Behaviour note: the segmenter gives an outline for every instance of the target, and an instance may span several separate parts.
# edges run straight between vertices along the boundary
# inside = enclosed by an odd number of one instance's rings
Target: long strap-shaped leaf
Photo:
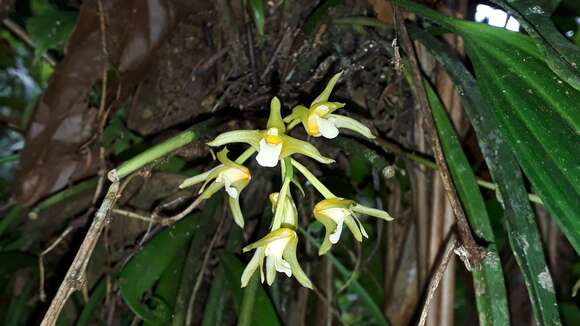
[[[477,135],[477,139],[493,178],[498,184],[505,213],[505,225],[512,250],[518,264],[523,274],[536,319],[540,325],[560,325],[559,313],[552,281],[545,261],[539,232],[534,219],[534,214],[529,204],[525,187],[517,162],[511,150],[499,132],[495,116],[487,108],[474,78],[456,56],[448,51],[446,47],[433,36],[425,32],[418,31],[413,33],[413,38],[419,41],[428,48],[435,59],[445,67],[449,75],[460,91],[465,110]]]
[[[469,57],[474,65],[479,86],[484,98],[495,115],[502,134],[508,141],[520,165],[550,212],[576,251],[580,252],[580,157],[577,146],[580,142],[580,92],[562,80],[546,65],[542,56],[530,38],[521,34],[480,24],[453,19],[408,0],[394,0],[400,5],[434,21],[446,28],[460,35],[464,39]]]
[[[545,55],[546,62],[555,73],[561,78],[573,86],[576,90],[580,90],[580,49],[564,37],[558,30],[550,18],[550,14],[541,1],[535,0],[490,0],[503,8],[510,14],[516,17],[535,42],[538,47]]]
[[[495,242],[495,238],[491,226],[484,201],[477,185],[476,178],[462,149],[459,141],[443,107],[436,94],[428,83],[424,83],[436,127],[440,137],[443,150],[453,181],[463,205],[471,227],[477,236],[487,244],[485,248],[487,251],[482,263],[473,270],[473,275],[480,325],[509,325],[510,321],[505,286],[501,264]],[[412,83],[411,79],[407,76],[408,82]]]
[[[372,316],[374,317],[376,325],[388,326],[389,324],[382,311],[364,287],[356,279],[352,279],[349,284],[349,288],[360,295],[361,300],[368,309]],[[336,257],[330,253],[326,253],[325,255],[330,261],[341,275],[346,279],[350,277],[352,273]],[[306,237],[306,239],[316,247],[319,248],[321,244],[307,232],[301,228],[298,228],[299,232]]]

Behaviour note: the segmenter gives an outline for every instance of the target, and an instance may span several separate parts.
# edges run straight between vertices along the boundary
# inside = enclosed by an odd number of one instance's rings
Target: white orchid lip
[[[286,247],[289,242],[290,238],[286,237],[272,241],[267,245],[265,250],[265,254],[267,258],[267,268],[270,267],[270,268],[274,267],[277,272],[281,272],[285,274],[289,277],[293,276],[290,264],[282,258],[284,251]]]
[[[216,182],[220,182],[224,184],[225,191],[227,192],[230,197],[234,198],[238,198],[239,194],[238,189],[233,185],[240,181],[246,180],[250,180],[250,174],[246,171],[241,170],[243,169],[233,168],[228,168],[217,176]]]
[[[324,210],[324,214],[325,214],[336,223],[336,228],[334,232],[330,235],[329,239],[332,244],[336,244],[339,240],[342,232],[344,221],[349,214],[351,213],[347,210],[342,208],[331,208]]]
[[[335,119],[331,117],[329,118],[324,118],[316,116],[314,120],[318,123],[319,134],[328,139],[332,139],[337,137],[339,134],[339,130],[336,126]]]
[[[262,139],[259,144],[259,148],[258,153],[256,156],[256,160],[258,164],[264,167],[275,167],[278,163],[282,149],[282,143],[274,144],[270,144],[264,139]]]

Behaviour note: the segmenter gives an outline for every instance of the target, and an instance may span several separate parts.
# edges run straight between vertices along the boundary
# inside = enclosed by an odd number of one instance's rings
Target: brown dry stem
[[[398,6],[393,5],[397,33],[400,38],[401,45],[409,58],[413,80],[416,89],[415,93],[424,117],[426,128],[429,134],[432,147],[442,182],[443,187],[446,193],[455,216],[459,238],[462,244],[466,249],[469,256],[468,258],[473,265],[477,265],[481,259],[481,251],[474,239],[465,214],[452,179],[449,170],[435,125],[424,86],[420,68],[416,55],[415,49],[409,36],[405,25],[403,16]]]

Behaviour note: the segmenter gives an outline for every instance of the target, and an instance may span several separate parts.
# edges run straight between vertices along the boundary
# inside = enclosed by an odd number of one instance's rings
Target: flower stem
[[[210,120],[200,123],[193,127],[159,144],[154,146],[140,154],[124,162],[117,168],[109,172],[109,176],[111,176],[113,171],[116,171],[119,180],[138,170],[144,166],[188,144],[202,135],[214,124],[214,120],[210,118]]]
[[[293,159],[290,160],[292,164],[317,190],[321,194],[327,199],[330,198],[336,198],[336,196],[319,180],[310,172],[307,168],[297,161]]]
[[[235,163],[239,164],[243,164],[248,159],[256,152],[256,149],[254,147],[250,147],[244,151],[235,161]]]
[[[38,217],[38,214],[46,209],[80,194],[95,188],[98,182],[98,177],[94,177],[89,179],[85,180],[67,188],[45,199],[36,205],[30,210],[29,215],[32,219]]]
[[[281,162],[283,183],[277,200],[275,212],[273,221],[272,226],[272,230],[276,230],[281,226],[283,218],[284,205],[286,201],[285,199],[288,194],[290,183],[293,177],[293,168],[290,162],[291,158],[286,158]]]
[[[247,287],[244,288],[244,292],[238,320],[237,326],[252,326],[252,321],[253,313],[255,302],[256,293],[259,285],[258,280],[258,276],[256,272],[251,278]]]

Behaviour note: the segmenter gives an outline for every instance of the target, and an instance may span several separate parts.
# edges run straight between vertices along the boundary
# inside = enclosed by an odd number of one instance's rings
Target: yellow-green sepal
[[[329,114],[329,118],[334,119],[335,126],[340,129],[348,129],[360,134],[365,137],[369,139],[374,139],[376,138],[368,127],[356,120],[346,116],[333,114]]]
[[[219,166],[211,169],[205,172],[192,177],[186,179],[179,185],[179,189],[184,189],[195,185],[206,181],[208,177],[215,169],[219,168]]]
[[[257,130],[237,130],[225,132],[219,135],[213,140],[206,144],[212,147],[217,147],[232,143],[245,143],[250,145],[255,148],[259,148],[259,142],[263,137],[261,131]]]
[[[321,214],[315,214],[314,215],[317,221],[323,225],[325,229],[325,233],[323,241],[319,248],[318,254],[323,255],[330,250],[333,244],[330,240],[330,235],[336,230],[337,224],[331,219],[325,215]]]
[[[254,254],[252,258],[244,270],[241,277],[241,288],[246,287],[253,274],[255,273],[256,269],[260,268],[261,280],[263,283],[264,278],[262,266],[265,255],[264,248],[258,248]]]
[[[286,228],[280,228],[275,230],[274,230],[269,233],[265,236],[259,240],[249,245],[244,247],[242,250],[244,253],[249,251],[261,247],[265,247],[269,243],[276,240],[294,236],[296,235],[294,231],[290,229]]]
[[[296,253],[297,249],[298,241],[298,237],[296,233],[294,235],[290,240],[285,249],[283,253],[283,257],[289,264],[291,268],[293,276],[297,279],[299,283],[303,285],[304,287],[312,289],[312,283],[301,267],[298,261]]]
[[[358,213],[362,214],[379,218],[384,220],[389,221],[393,220],[393,218],[390,214],[385,211],[369,207],[355,203],[351,208],[352,211]]]
[[[353,235],[353,236],[358,242],[362,242],[363,238],[363,236],[368,239],[368,235],[362,224],[355,214],[351,212],[349,216],[345,218],[344,222]]]
[[[281,105],[280,100],[276,97],[274,97],[271,101],[269,118],[267,124],[267,129],[273,128],[277,128],[280,133],[284,133],[286,129],[286,127],[282,118],[281,113]]]
[[[292,109],[292,113],[283,119],[284,122],[288,124],[287,126],[287,130],[290,130],[294,128],[297,124],[302,123],[304,127],[305,128],[306,128],[307,120],[309,109],[302,105],[298,105]]]
[[[321,94],[312,102],[311,107],[316,104],[319,103],[324,102],[328,102],[328,100],[332,92],[335,85],[338,81],[340,78],[342,74],[342,72],[338,72],[340,73],[335,74],[327,84],[325,88]]]
[[[202,189],[200,197],[206,200],[213,196],[213,195],[224,187],[225,186],[221,183],[212,182],[209,186],[205,187],[205,184]],[[210,180],[206,181],[209,182],[209,181]]]
[[[228,196],[228,201],[232,215],[236,224],[241,228],[243,229],[245,223],[244,220],[243,213],[242,213],[239,201],[239,196],[235,198]]]
[[[335,162],[333,159],[325,157],[320,153],[316,147],[309,143],[289,136],[282,136],[283,140],[283,144],[282,151],[280,157],[283,158],[288,157],[294,154],[301,154],[309,157],[321,163],[330,164]]]

